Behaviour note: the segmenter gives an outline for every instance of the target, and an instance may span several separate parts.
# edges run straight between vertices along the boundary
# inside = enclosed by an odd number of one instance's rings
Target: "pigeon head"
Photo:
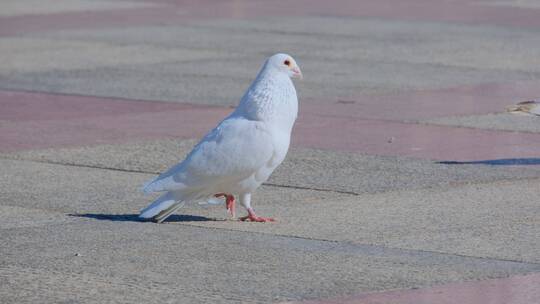
[[[302,73],[295,60],[289,55],[281,53],[278,53],[268,58],[267,63],[267,67],[271,68],[274,70],[284,73],[286,73],[289,77],[302,79],[303,77]]]

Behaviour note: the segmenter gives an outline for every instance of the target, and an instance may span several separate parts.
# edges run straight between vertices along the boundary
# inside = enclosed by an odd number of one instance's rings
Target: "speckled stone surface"
[[[0,2],[0,213],[0,303],[271,303],[312,300],[320,303],[479,303],[515,304],[540,302],[538,284],[539,254],[540,125],[535,117],[512,116],[503,112],[508,105],[540,98],[540,7],[532,0],[483,1],[479,0],[427,1],[360,0],[202,1],[135,0],[17,1],[9,0]],[[189,204],[161,225],[140,221],[136,213],[155,197],[141,194],[140,185],[182,158],[204,133],[231,112],[266,56],[279,51],[293,54],[302,69],[305,80],[296,84],[301,104],[288,159],[253,196],[253,205],[259,214],[279,219],[273,224],[246,223],[229,218],[223,205]]]

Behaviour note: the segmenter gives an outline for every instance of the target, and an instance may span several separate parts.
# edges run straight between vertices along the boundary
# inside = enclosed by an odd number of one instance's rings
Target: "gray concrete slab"
[[[33,227],[43,227],[44,225],[64,223],[69,222],[75,219],[64,216],[66,215],[57,212],[53,212],[42,209],[27,208],[7,205],[9,203],[4,200],[0,206],[0,212],[4,218],[0,222],[0,230],[5,229],[9,229]]]
[[[264,17],[255,19],[213,19],[193,21],[181,26],[152,26],[121,28],[102,30],[67,30],[41,34],[37,36],[60,40],[104,41],[115,45],[136,44],[144,42],[157,46],[178,48],[211,49],[221,52],[229,51],[229,58],[240,54],[246,60],[245,64],[261,64],[256,61],[259,55],[266,54],[277,49],[289,49],[305,58],[299,63],[320,59],[326,59],[317,66],[303,64],[312,69],[323,69],[333,62],[344,64],[349,63],[348,69],[329,71],[327,73],[338,75],[356,68],[355,60],[368,60],[376,62],[392,62],[425,63],[483,69],[518,70],[533,72],[539,72],[538,67],[529,65],[537,62],[539,51],[530,48],[531,44],[540,44],[540,37],[535,29],[529,29],[484,25],[468,25],[437,22],[393,20],[373,18],[346,18],[326,16],[298,16],[294,17]],[[247,66],[230,65],[233,70],[245,70]],[[237,47],[243,42],[245,47]],[[488,54],[484,49],[491,49]],[[323,77],[329,75],[317,75]]]
[[[14,37],[3,37],[0,41],[0,52],[2,52],[1,69],[1,74],[8,75],[19,73],[29,73],[92,70],[105,67],[123,66],[127,69],[134,66],[168,62],[190,62],[211,59],[228,58],[219,52],[209,49],[195,49],[178,47],[174,48],[168,48],[145,44],[118,45],[104,42],[77,40],[61,40],[38,38]]]
[[[183,26],[161,26],[65,31],[36,34],[24,37],[2,39],[8,60],[0,64],[0,87],[6,89],[19,89],[168,101],[185,101],[209,104],[235,105],[258,69],[263,58],[278,51],[289,52],[297,58],[305,75],[305,80],[296,84],[301,98],[351,98],[360,94],[378,94],[393,93],[415,89],[430,89],[461,85],[540,79],[537,61],[540,39],[536,31],[490,26],[477,26],[430,22],[396,21],[362,18],[296,17],[292,18],[262,18],[255,20],[215,20],[195,21]],[[199,53],[207,55],[199,57],[192,56]],[[28,49],[28,43],[36,46]]]
[[[149,174],[4,159],[0,161],[2,172],[0,179],[1,208],[11,219],[0,226],[0,243],[10,246],[0,246],[0,296],[4,301],[31,302],[37,299],[46,302],[68,301],[99,302],[108,301],[137,303],[150,301],[192,303],[218,302],[229,303],[248,302],[252,303],[340,296],[366,291],[421,287],[453,281],[476,280],[539,271],[540,267],[534,255],[538,248],[537,214],[538,180],[458,187],[442,191],[421,190],[354,196],[329,192],[263,186],[254,204],[259,213],[279,218],[279,222],[272,224],[243,223],[226,219],[223,205],[209,208],[187,207],[163,225],[137,221],[136,211],[149,202],[136,190]],[[460,254],[478,255],[480,257],[465,257]]]
[[[285,161],[270,178],[268,183],[287,186],[357,193],[371,193],[401,189],[415,189],[467,183],[481,183],[500,180],[540,177],[539,166],[516,166],[472,164],[467,165],[441,164],[433,161],[398,157],[390,157],[366,155],[333,151],[292,148]],[[0,157],[96,167],[110,168],[122,170],[137,171],[156,174],[162,172],[182,159],[197,141],[193,140],[157,140],[153,141],[111,145],[101,145],[73,148],[25,151],[9,154],[0,154]]]
[[[249,76],[231,75],[228,69],[222,70],[223,74],[216,74],[215,61],[207,61],[203,63],[172,63],[141,65],[133,65],[62,71],[63,70],[31,73],[15,73],[8,75],[0,75],[0,89],[24,90],[109,97],[218,105],[237,105],[241,97],[255,76],[265,55],[258,57],[258,64],[253,64]],[[296,86],[300,100],[308,98],[330,98],[334,100],[354,98],[360,94],[392,94],[409,90],[432,89],[452,86],[493,82],[504,82],[510,80],[521,80],[540,79],[540,74],[517,71],[511,71],[503,75],[495,70],[483,70],[422,64],[366,62],[358,62],[363,71],[355,71],[355,76],[347,75],[335,76],[327,74],[323,77],[307,74],[303,81],[297,81]],[[242,59],[227,58],[218,61],[231,63],[236,60],[238,65],[243,65]],[[327,70],[341,70],[340,66],[327,66]],[[319,71],[309,71],[305,73],[319,73]],[[325,65],[314,62],[313,65]]]
[[[2,192],[2,205],[41,209],[66,213],[91,212],[115,212],[126,213],[138,211],[144,204],[141,193],[137,191],[138,185],[146,180],[151,175],[138,174],[130,175],[119,172],[86,168],[76,168],[54,165],[30,163],[1,160],[2,171],[0,177],[0,188]],[[123,189],[127,185],[132,185],[127,189]]]
[[[537,222],[538,170],[531,170],[533,179],[524,179],[523,170],[518,168],[521,180],[487,183],[501,178],[497,171],[508,173],[505,168],[476,165],[466,166],[436,165],[458,170],[469,167],[466,174],[433,175],[442,168],[427,170],[425,166],[415,171],[399,167],[397,162],[391,166],[382,162],[368,169],[373,171],[351,177],[350,172],[357,172],[349,158],[339,166],[334,163],[327,164],[336,171],[332,177],[332,170],[319,163],[326,164],[315,156],[323,151],[307,151],[312,153],[310,158],[303,155],[295,161],[304,162],[301,166],[294,161],[285,165],[271,182],[279,185],[281,181],[285,187],[265,186],[256,193],[253,204],[258,212],[280,219],[280,225],[260,226],[228,221],[223,206],[200,207],[192,206],[182,209],[182,213],[190,216],[177,219],[191,224],[236,229],[332,240],[385,245],[403,248],[439,251],[460,254],[539,262],[537,253],[540,249],[537,237]],[[153,175],[144,173],[131,174],[124,168],[110,170],[10,160],[1,160],[4,175],[1,183],[4,197],[10,206],[41,208],[67,213],[88,213],[97,218],[108,218],[108,214],[122,214],[131,218],[153,198],[140,193],[140,185]],[[363,195],[357,196],[333,192],[354,190]],[[289,186],[312,188],[322,187],[325,191],[294,189]],[[480,181],[482,168],[492,177],[488,180]],[[343,181],[342,189],[335,184],[329,185],[329,181]],[[287,179],[295,176],[303,182],[292,183]],[[356,164],[360,167],[371,162],[364,160]],[[469,185],[457,186],[466,183],[462,176],[469,177]],[[11,189],[29,188],[23,193]],[[332,210],[332,217],[328,218],[327,208]],[[366,193],[386,191],[372,196]],[[397,189],[409,189],[405,191],[387,192]],[[135,151],[140,154],[142,149],[125,149]],[[85,159],[80,153],[77,159]],[[200,219],[213,220],[204,223]],[[308,177],[319,176],[319,180]],[[177,145],[173,140],[168,144]],[[165,159],[154,155],[159,160]]]
[[[273,225],[260,225],[235,222],[193,222],[194,225],[213,227],[336,241],[379,245],[388,247],[450,253],[460,255],[540,263],[540,206],[537,201],[540,194],[540,178],[520,181],[512,181],[456,186],[436,190],[430,189],[400,191],[361,195],[353,198],[338,201],[332,200],[320,200],[307,203],[288,200],[288,204],[260,204],[255,208],[261,214],[278,218],[280,223]],[[208,217],[215,216],[214,210],[209,210]]]
[[[0,178],[0,190],[2,194],[3,205],[12,207],[42,209],[59,212],[67,214],[92,213],[97,216],[105,214],[122,214],[133,215],[152,201],[157,195],[144,195],[141,190],[141,185],[154,176],[150,174],[132,173],[113,170],[108,170],[9,160],[0,160],[2,171]],[[254,204],[265,203],[271,204],[285,203],[289,200],[302,201],[311,201],[323,199],[342,199],[351,195],[330,192],[276,187],[262,187],[254,198]],[[188,214],[202,216],[209,213],[208,209],[216,209],[221,214],[220,219],[226,218],[226,212],[223,206],[209,206],[205,208],[194,205],[183,210]]]
[[[114,221],[80,218],[74,223],[22,229],[2,230],[0,241],[11,246],[1,246],[2,264],[0,268],[1,296],[4,301],[21,303],[35,301],[46,302],[69,301],[91,303],[113,302],[125,303],[171,302],[178,303],[263,303],[353,294],[362,291],[417,287],[454,281],[484,279],[540,270],[540,265],[386,248],[382,247],[331,242],[176,225],[163,225],[125,221]]]
[[[444,117],[425,120],[420,122],[424,123],[451,126],[485,129],[499,130],[523,132],[540,133],[540,118],[536,116],[519,115],[507,113],[494,113],[492,114],[480,115]]]

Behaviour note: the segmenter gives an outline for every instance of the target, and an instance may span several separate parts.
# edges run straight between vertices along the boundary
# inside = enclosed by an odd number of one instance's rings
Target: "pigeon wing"
[[[265,128],[264,123],[239,117],[230,117],[221,123],[201,140],[188,155],[184,161],[178,164],[159,176],[144,187],[144,192],[175,191],[190,188],[203,188],[233,180],[241,180],[250,176],[270,161],[274,152],[274,148],[271,135]]]

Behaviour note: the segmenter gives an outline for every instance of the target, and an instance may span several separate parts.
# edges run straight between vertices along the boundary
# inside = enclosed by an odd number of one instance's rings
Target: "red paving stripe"
[[[361,96],[347,100],[306,100],[301,103],[300,116],[293,139],[293,144],[306,147],[330,149],[393,156],[397,155],[421,158],[456,161],[479,160],[491,160],[505,158],[532,158],[540,156],[540,134],[497,131],[407,123],[403,121],[419,120],[445,116],[486,114],[496,112],[503,112],[506,106],[538,95],[539,81],[508,84],[491,84],[434,90],[414,91],[396,95],[374,96]]]
[[[495,131],[406,123],[351,118],[303,116],[296,125],[292,140],[294,146],[365,153],[375,155],[400,156],[447,161],[490,160],[508,158],[534,158],[539,156],[540,148],[540,134]]]
[[[507,278],[481,281],[456,283],[428,288],[409,290],[403,290],[365,294],[352,297],[329,300],[319,300],[299,302],[289,302],[289,304],[297,303],[306,304],[421,304],[531,304],[540,303],[540,274],[531,274],[523,276],[515,276]]]
[[[7,36],[25,33],[55,30],[64,30],[90,28],[119,27],[149,25],[167,25],[182,24],[188,21],[211,18],[248,18],[267,15],[267,11],[249,2],[221,1],[210,0],[190,1],[164,1],[154,0],[155,6],[139,8],[114,9],[106,10],[65,12],[37,15],[21,15],[0,17],[0,36]]]
[[[232,110],[228,108],[205,106],[197,106],[188,104],[139,101],[111,98],[105,98],[85,96],[0,91],[0,151],[7,152],[20,150],[97,144],[104,143],[119,143],[136,140],[176,137],[181,138],[190,138],[202,136],[213,125],[226,116]]]
[[[120,9],[97,11],[67,12],[63,13],[55,13],[39,15],[23,15],[0,17],[0,36],[11,36],[19,34],[45,31],[111,27],[122,26],[152,24],[158,23],[160,19],[168,20],[176,16],[177,19],[181,19],[175,12],[165,8],[146,8]]]
[[[506,106],[540,97],[539,93],[540,81],[526,81],[507,84],[487,84],[472,86],[464,86],[435,90],[424,90],[401,93],[395,95],[361,96],[354,98],[327,100],[303,100],[301,114],[319,115],[323,113],[328,116],[333,115],[343,117],[349,117],[403,121],[408,120],[419,120],[460,115],[472,115],[504,112]]]
[[[156,7],[77,12],[70,12],[41,15],[27,15],[0,17],[0,35],[14,35],[22,33],[51,30],[123,26],[160,25],[167,24],[181,24],[186,21],[209,18],[250,19],[267,16],[328,16],[373,17],[393,19],[453,22],[460,23],[506,25],[521,27],[540,27],[539,10],[505,6],[482,5],[481,1],[467,0],[442,1],[420,0],[399,1],[391,0],[339,0],[335,1],[317,0],[285,0],[280,2],[259,0],[247,1],[225,1],[211,0],[189,1],[164,1],[154,0]]]
[[[112,143],[165,138],[199,138],[230,112],[230,108],[156,102],[147,102],[118,99],[34,93],[0,92],[0,151],[5,152],[32,149]],[[540,134],[483,130],[418,124],[395,121],[362,118],[349,115],[352,111],[328,113],[311,108],[318,106],[302,102],[299,118],[293,134],[293,146],[356,152],[378,155],[401,156],[451,161],[488,160],[504,158],[536,158],[540,149]],[[376,107],[371,112],[376,113]]]
[[[42,93],[36,92],[27,92],[0,90],[0,120],[17,121],[53,120],[58,119],[68,119],[101,116],[156,112],[173,111],[191,109],[195,107],[192,105],[181,103],[173,103],[127,100],[128,99],[98,97],[74,95]],[[213,108],[210,106],[195,106],[198,108]]]

